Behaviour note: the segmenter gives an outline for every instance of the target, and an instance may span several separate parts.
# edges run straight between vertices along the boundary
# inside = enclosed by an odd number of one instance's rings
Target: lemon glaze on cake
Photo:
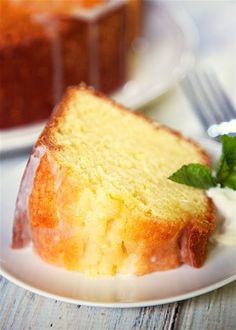
[[[67,268],[95,275],[122,273],[143,274],[157,270],[173,268],[185,262],[198,267],[203,263],[205,257],[208,237],[214,228],[214,212],[211,204],[205,193],[200,190],[177,184],[166,178],[185,163],[207,163],[208,159],[205,153],[196,145],[157,123],[151,122],[124,109],[85,87],[69,89],[35,147],[47,146],[36,172],[33,187],[26,206],[29,211],[30,229],[34,248],[39,255],[47,261]],[[15,234],[20,211],[15,219]],[[18,244],[13,236],[13,246]]]

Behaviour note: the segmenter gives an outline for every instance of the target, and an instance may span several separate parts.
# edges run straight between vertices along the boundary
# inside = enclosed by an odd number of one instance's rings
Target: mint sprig
[[[168,179],[178,183],[183,184],[197,188],[206,190],[210,188],[218,185],[221,187],[228,187],[232,189],[236,190],[236,136],[223,135],[221,138],[222,148],[222,155],[217,163],[216,170],[216,174],[214,175],[208,166],[201,164],[190,164],[182,166],[181,168],[171,175]]]
[[[233,189],[236,189],[236,136],[230,136],[224,135],[221,137],[222,147],[222,154],[220,159],[217,164],[216,170],[216,174],[217,182],[222,186],[226,186]]]
[[[169,179],[173,181],[178,183],[183,184],[197,188],[203,189],[207,189],[211,187],[216,186],[216,183],[214,178],[212,175],[210,168],[204,165],[200,164],[196,164],[192,163],[192,164],[182,166],[179,170],[170,176]]]

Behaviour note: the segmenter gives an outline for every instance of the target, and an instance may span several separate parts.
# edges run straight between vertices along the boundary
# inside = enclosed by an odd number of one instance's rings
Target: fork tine
[[[202,95],[205,99],[208,106],[207,111],[207,113],[210,113],[212,118],[211,124],[216,124],[221,122],[224,121],[224,116],[218,103],[215,97],[215,91],[213,90],[211,85],[207,79],[207,74],[203,71],[201,70],[200,69],[196,75],[197,75],[198,82],[201,87]]]
[[[182,86],[185,93],[195,113],[201,122],[204,128],[207,129],[212,123],[212,119],[209,115],[205,104],[202,99],[202,98],[199,94],[199,90],[198,83],[194,82],[193,80],[193,76],[192,73],[190,77],[190,75],[186,76],[182,83]]]
[[[209,125],[220,123],[224,121],[228,121],[232,119],[236,118],[236,111],[228,97],[220,85],[218,80],[215,75],[206,73],[202,69],[198,69],[188,74],[184,81],[182,85],[185,92],[196,113],[201,121],[204,127],[207,128],[206,125],[211,126]]]
[[[218,79],[215,74],[212,71],[210,75],[206,73],[205,72],[205,76],[215,96],[215,97],[223,115],[223,120],[221,121],[228,121],[232,119],[236,118],[236,110],[233,105],[228,96],[224,90],[221,86]]]
[[[206,80],[204,79],[203,72],[199,70],[195,72],[193,76],[195,80],[197,85],[196,85],[199,91],[200,95],[202,101],[201,102],[205,104],[205,110],[204,108],[205,113],[209,118],[209,122],[211,126],[211,124],[215,124],[222,121],[222,119],[221,112],[219,111],[217,103],[215,101],[214,97],[212,97],[212,93],[208,93],[212,91],[210,90]]]
[[[201,122],[204,128],[207,128],[209,125],[208,121],[202,113],[198,100],[195,93],[194,92],[190,79],[187,77],[185,77],[181,84],[184,91],[195,113]]]

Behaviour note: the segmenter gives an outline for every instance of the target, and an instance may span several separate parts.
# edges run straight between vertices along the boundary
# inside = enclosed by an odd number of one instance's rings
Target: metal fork
[[[195,69],[186,76],[182,82],[182,86],[183,90],[196,114],[205,130],[208,130],[210,126],[224,122],[229,121],[236,118],[236,110],[229,98],[221,86],[216,76],[213,72],[208,72],[202,69]]]

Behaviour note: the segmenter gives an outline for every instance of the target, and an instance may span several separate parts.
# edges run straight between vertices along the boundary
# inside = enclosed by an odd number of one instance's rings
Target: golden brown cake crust
[[[130,109],[129,109],[115,101],[116,100],[111,99],[101,92],[97,91],[93,87],[89,86],[82,82],[79,86],[72,86],[68,88],[65,94],[60,103],[60,109],[56,110],[51,116],[46,125],[36,145],[44,144],[48,147],[53,149],[57,148],[51,141],[51,137],[50,130],[57,127],[57,122],[63,119],[64,114],[66,110],[66,105],[72,96],[74,92],[76,92],[78,88],[86,90],[98,97],[103,99],[119,108],[122,111],[126,111],[130,112]],[[208,153],[196,142],[190,138],[184,137],[180,132],[170,128],[162,124],[157,123],[154,119],[150,117],[146,117],[146,116],[139,112],[133,112],[134,115],[139,117],[157,127],[162,128],[179,137],[183,138],[187,141],[194,145],[199,151],[202,155],[204,162],[209,165],[211,164],[211,159]]]
[[[67,103],[79,87],[70,87],[62,100],[59,109],[54,112],[35,146],[36,154],[38,148],[45,148],[45,152],[41,156],[36,172],[33,185],[28,204],[24,206],[29,210],[30,220],[31,236],[35,250],[42,258],[51,263],[63,266],[69,269],[77,269],[78,258],[83,242],[83,237],[79,240],[70,233],[70,225],[64,222],[62,226],[57,225],[60,219],[58,215],[65,212],[65,206],[76,204],[76,195],[79,189],[74,183],[69,180],[70,174],[67,169],[61,168],[51,156],[58,147],[53,142],[52,135],[53,130],[57,128],[57,123],[64,119]],[[140,242],[137,251],[139,258],[136,267],[132,272],[139,275],[159,270],[171,269],[185,263],[195,267],[201,267],[206,257],[208,240],[215,227],[215,211],[212,203],[209,198],[203,222],[196,217],[185,216],[182,220],[169,219],[169,221],[163,221],[156,219],[145,218],[141,219],[134,219],[128,222],[122,232],[122,238],[130,243],[123,247],[120,252],[123,256],[128,254]],[[17,206],[13,234],[12,248],[21,248],[30,241],[22,239],[24,233],[22,221],[29,222],[24,208]],[[129,111],[129,110],[90,88],[80,84],[80,89],[86,90],[119,107],[121,111]],[[134,112],[134,116],[141,116],[143,120],[147,120],[158,129],[163,129],[184,139],[181,134],[158,124],[154,121]],[[210,159],[207,153],[197,144],[191,140],[186,139],[198,149],[202,156],[203,163],[210,164]],[[73,207],[67,207],[66,219],[74,219]],[[59,191],[63,190],[60,194],[60,206],[56,201]],[[20,186],[24,185],[25,176]]]

